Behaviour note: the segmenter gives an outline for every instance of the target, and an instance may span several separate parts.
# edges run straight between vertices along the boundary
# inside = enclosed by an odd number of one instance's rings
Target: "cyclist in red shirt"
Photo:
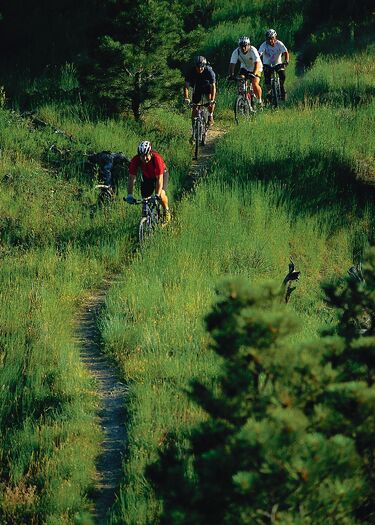
[[[150,197],[154,192],[160,199],[164,212],[164,223],[170,222],[170,213],[168,205],[168,199],[166,193],[169,173],[163,158],[160,154],[153,150],[150,141],[142,141],[138,146],[138,154],[131,159],[129,168],[128,189],[128,195],[125,201],[132,205],[135,201],[133,194],[138,167],[141,171],[141,192],[142,198]]]

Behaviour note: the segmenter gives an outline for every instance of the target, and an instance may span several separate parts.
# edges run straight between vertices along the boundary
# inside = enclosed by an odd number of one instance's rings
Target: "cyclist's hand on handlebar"
[[[286,62],[285,60],[283,64],[286,68],[289,64],[289,61],[286,60]]]
[[[227,80],[229,81],[233,81],[235,80],[235,76],[233,75],[228,75]]]
[[[184,98],[184,102],[186,105],[190,105],[190,101],[191,102],[189,98]]]
[[[136,200],[133,196],[134,195],[130,194],[125,198],[123,199],[129,204],[135,204]]]

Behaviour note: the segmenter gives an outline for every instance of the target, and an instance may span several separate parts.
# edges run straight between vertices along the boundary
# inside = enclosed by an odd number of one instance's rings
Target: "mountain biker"
[[[285,81],[285,68],[289,63],[289,53],[287,48],[281,41],[277,40],[277,32],[273,29],[268,29],[265,34],[266,40],[260,46],[259,51],[264,67],[264,75],[268,99],[271,95],[271,65],[283,64],[283,66],[276,70],[280,80],[281,99],[286,100],[286,93],[284,85]]]
[[[262,90],[259,83],[263,67],[259,54],[256,48],[250,45],[250,39],[246,36],[241,36],[238,41],[238,47],[233,52],[230,59],[229,70],[229,79],[234,79],[234,71],[236,65],[239,61],[240,65],[239,75],[247,78],[251,78],[253,89],[259,105],[262,106]]]
[[[169,222],[171,217],[168,205],[168,200],[166,192],[168,181],[169,173],[163,158],[160,154],[153,150],[150,141],[141,141],[138,146],[138,153],[131,159],[129,167],[128,190],[128,194],[125,201],[133,205],[135,201],[133,194],[136,177],[138,168],[140,168],[142,177],[141,182],[141,192],[142,198],[150,197],[154,192],[160,199],[164,211],[163,222],[165,225]]]
[[[186,103],[190,104],[189,92],[189,88],[193,88],[192,102],[196,104],[200,103],[205,96],[212,103],[207,107],[208,111],[208,124],[209,126],[213,124],[213,118],[214,104],[216,93],[216,76],[211,66],[208,65],[207,60],[204,56],[199,55],[194,58],[194,66],[191,67],[185,77],[185,83],[183,91],[184,99]],[[197,114],[197,109],[193,107],[192,114],[192,121]]]

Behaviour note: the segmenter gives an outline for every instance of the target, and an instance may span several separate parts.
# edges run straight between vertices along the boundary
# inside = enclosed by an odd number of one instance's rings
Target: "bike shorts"
[[[156,187],[156,179],[154,178],[143,178],[141,182],[141,194],[142,198],[146,198],[151,196],[154,192]],[[164,172],[163,177],[163,184],[162,188],[165,192],[167,189],[169,174],[167,168]]]
[[[207,96],[210,95],[211,91],[211,85],[207,85],[207,86],[195,88],[194,93],[193,91],[192,101],[193,103],[198,104],[202,101],[203,96]]]
[[[241,67],[239,71],[239,75],[241,75],[245,76],[245,78],[252,80],[253,78],[254,77],[248,75],[253,73],[251,72],[246,69]],[[260,74],[254,75],[258,78],[261,78],[261,72],[258,73]]]

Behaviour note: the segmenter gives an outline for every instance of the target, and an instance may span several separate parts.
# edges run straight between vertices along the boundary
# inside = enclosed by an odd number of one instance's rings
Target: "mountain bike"
[[[115,193],[111,185],[103,184],[104,183],[99,183],[94,187],[99,191],[98,200],[98,205],[101,206],[106,206],[110,204],[114,201],[115,197]]]
[[[237,95],[234,106],[234,115],[236,124],[239,124],[240,120],[248,118],[252,116],[256,113],[256,98],[253,89],[252,83],[247,80],[255,77],[252,73],[248,73],[247,78],[241,75],[234,78],[237,84]]]
[[[284,64],[276,64],[272,65],[267,66],[271,69],[271,103],[274,108],[276,108],[279,106],[282,99],[281,94],[280,77],[279,79],[278,71],[286,69],[285,68]]]
[[[191,103],[190,105],[191,109],[196,108],[196,115],[193,120],[193,129],[194,151],[194,158],[197,159],[198,158],[199,146],[204,146],[206,143],[207,133],[209,128],[208,123],[208,114],[207,107],[214,104],[214,101],[210,101],[205,103]]]
[[[139,223],[138,232],[138,237],[141,249],[156,227],[160,224],[162,215],[161,210],[161,203],[160,199],[156,194],[151,196],[134,201],[134,204],[142,204],[142,212],[141,219]]]

